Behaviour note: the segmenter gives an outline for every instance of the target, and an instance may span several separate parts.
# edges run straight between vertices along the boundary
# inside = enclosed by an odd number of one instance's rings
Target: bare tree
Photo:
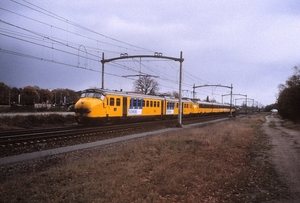
[[[28,105],[33,105],[34,103],[38,103],[40,98],[39,94],[35,87],[31,86],[27,86],[23,88],[21,92],[22,103]]]
[[[283,118],[287,118],[293,120],[300,120],[300,107],[299,103],[300,99],[300,70],[296,65],[294,68],[294,75],[290,76],[286,81],[285,85],[280,84],[278,87],[279,89],[279,94],[277,100],[277,104],[278,110],[280,114]]]
[[[134,83],[134,87],[135,91],[140,91],[144,93],[145,94],[151,95],[155,95],[158,91],[159,89],[159,85],[151,76],[143,75],[144,76],[140,76]]]

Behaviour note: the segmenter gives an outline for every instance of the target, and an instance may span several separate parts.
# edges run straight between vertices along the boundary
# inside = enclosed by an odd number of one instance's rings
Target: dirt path
[[[263,126],[265,133],[269,135],[272,147],[271,152],[271,157],[272,161],[275,165],[277,171],[282,180],[289,188],[291,192],[291,197],[287,200],[279,200],[273,202],[300,202],[300,133],[297,131],[295,131],[282,127],[280,123],[284,122],[275,116],[271,115],[266,117],[266,121]]]

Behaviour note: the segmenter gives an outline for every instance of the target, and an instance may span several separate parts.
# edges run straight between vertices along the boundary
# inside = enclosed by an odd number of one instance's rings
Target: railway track
[[[148,122],[137,123],[96,127],[82,127],[78,126],[68,127],[46,128],[40,129],[23,130],[0,132],[0,157],[4,157],[14,155],[55,148],[102,140],[138,133],[156,130],[171,127],[175,127],[176,123],[176,119],[171,119],[169,120],[163,120]],[[187,124],[212,120],[226,117],[223,115],[213,115],[210,116],[186,118],[183,124]]]

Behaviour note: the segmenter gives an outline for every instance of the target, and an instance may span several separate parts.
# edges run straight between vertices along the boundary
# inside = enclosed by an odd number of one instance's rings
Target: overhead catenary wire
[[[2,29],[1,35],[12,38],[27,43],[29,43],[35,46],[39,46],[52,51],[53,52],[60,52],[74,57],[78,56],[78,52],[87,55],[82,57],[95,62],[100,63],[100,52],[108,52],[112,54],[118,54],[122,53],[116,49],[132,51],[139,53],[141,52],[154,53],[154,51],[149,49],[131,44],[108,36],[71,21],[54,13],[47,10],[28,1],[23,0],[24,4],[15,0],[10,0],[13,2],[23,7],[60,21],[67,24],[67,29],[34,18],[2,7],[0,9],[17,16],[51,28],[51,34],[54,29],[94,42],[95,45],[75,42],[69,39],[67,40],[49,35],[44,34],[19,25],[15,22],[9,22],[5,21],[15,28],[19,27],[23,31],[28,33],[17,32],[13,30]],[[171,76],[163,71],[171,68],[174,72],[178,71],[178,64],[172,61],[159,59],[154,59],[152,60],[142,61],[141,66],[147,71],[159,76],[158,80],[163,81],[171,85],[160,85],[162,86],[172,88],[177,91],[177,86],[173,86],[178,83],[178,78]],[[26,57],[37,60],[42,60],[48,62],[53,62],[71,67],[77,68],[77,66],[67,62],[60,62],[52,58],[51,60],[46,57],[34,57],[33,55],[12,51],[5,54],[12,54],[18,56]],[[190,80],[183,80],[183,86],[191,89],[194,83],[210,83],[190,73],[188,69],[184,69],[183,72],[184,76]],[[124,65],[125,61],[115,63],[110,65],[117,68],[133,72],[137,70],[126,65]],[[73,26],[94,34],[94,36],[80,34],[77,32],[70,31],[70,26]],[[122,77],[121,74],[109,72],[109,75],[118,77]],[[99,44],[104,44],[110,46],[105,48],[99,48]],[[86,48],[86,52],[80,50],[79,46],[83,46]],[[2,52],[3,54],[5,49],[1,47]],[[90,70],[90,68],[83,68],[86,70]],[[100,37],[105,40],[99,40]],[[69,49],[74,51],[66,51]]]
[[[103,34],[90,29],[86,27],[71,21],[65,18],[47,10],[32,3],[25,0],[22,0],[31,6],[26,5],[21,3],[14,0],[10,0],[13,2],[20,5],[30,9],[37,12],[53,18],[63,22],[79,28],[90,32],[97,35],[113,41],[126,45],[130,47],[134,47],[145,51],[153,52],[155,51],[151,50],[141,47],[113,38]],[[34,6],[36,8],[33,8]],[[135,48],[134,51],[136,51]],[[32,5],[33,7],[31,7]]]

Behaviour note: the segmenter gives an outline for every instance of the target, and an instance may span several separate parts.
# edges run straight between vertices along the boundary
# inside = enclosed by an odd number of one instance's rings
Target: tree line
[[[280,114],[283,118],[287,118],[295,121],[296,120],[300,120],[300,71],[299,67],[295,66],[294,67],[294,74],[287,79],[285,83],[286,84],[281,84],[278,86],[279,90],[279,95],[277,100],[278,110]]]
[[[279,91],[277,101],[275,104],[270,105],[266,106],[266,110],[277,109],[278,109],[279,114],[284,118],[289,119],[295,121],[299,121],[300,119],[300,68],[297,66],[293,66],[294,71],[293,75],[289,77],[288,78],[285,83],[286,84],[279,84],[278,87]]]
[[[33,105],[39,103],[53,104],[60,105],[69,105],[74,103],[79,100],[81,92],[77,92],[73,90],[67,89],[62,89],[60,88],[52,90],[47,89],[43,89],[37,86],[26,86],[22,88],[13,87],[13,89],[4,83],[0,81],[0,105]],[[151,76],[145,75],[141,75],[133,84],[135,91],[145,94],[158,95],[159,85]],[[177,91],[172,93],[167,94],[179,97]]]
[[[22,88],[12,87],[12,88],[0,81],[0,105],[33,105],[37,103],[42,103],[60,105],[67,105],[74,104],[80,97],[80,93],[73,90],[67,89],[60,89],[62,88],[52,90],[46,89],[41,88],[37,86],[26,86]]]

